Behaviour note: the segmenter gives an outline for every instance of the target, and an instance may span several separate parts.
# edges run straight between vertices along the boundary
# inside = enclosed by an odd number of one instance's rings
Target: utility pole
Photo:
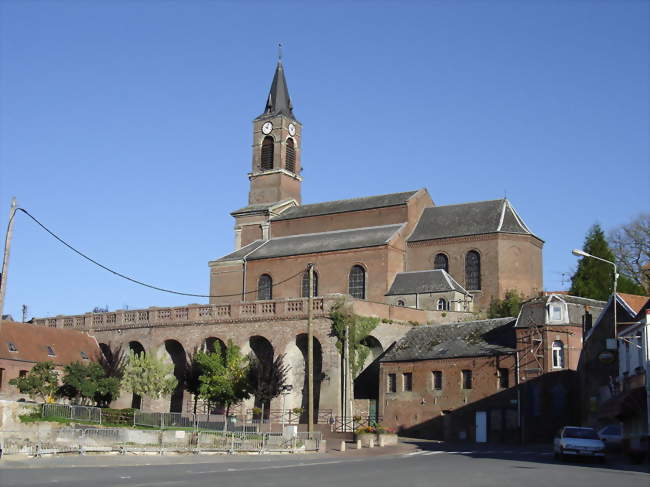
[[[313,296],[314,292],[313,279],[313,272],[314,265],[310,263],[308,266],[309,290],[308,305],[308,344],[307,348],[308,362],[308,432],[312,434],[314,426],[314,399],[313,388],[314,384],[313,349],[313,327],[312,323],[313,313]]]
[[[2,318],[4,306],[4,301],[6,289],[6,284],[8,275],[8,271],[10,248],[13,231],[14,218],[16,210],[16,198],[13,196],[11,203],[9,219],[5,240],[4,252],[3,256],[2,269],[0,277],[0,323]]]

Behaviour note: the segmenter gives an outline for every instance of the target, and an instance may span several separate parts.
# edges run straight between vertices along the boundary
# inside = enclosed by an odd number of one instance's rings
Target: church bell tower
[[[299,205],[301,200],[301,136],[302,126],[295,118],[281,58],[277,64],[273,80],[263,113],[253,120],[253,143],[252,170],[248,175],[250,182],[249,205],[269,204],[292,200]]]

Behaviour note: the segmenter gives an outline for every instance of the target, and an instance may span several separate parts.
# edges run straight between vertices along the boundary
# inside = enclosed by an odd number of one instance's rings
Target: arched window
[[[565,367],[564,362],[565,364],[564,355],[564,350],[563,341],[557,340],[552,342],[552,365],[554,369],[561,368]]]
[[[257,300],[268,300],[272,299],[272,278],[268,274],[264,274],[260,276],[258,283]]]
[[[397,301],[397,306],[404,307],[405,305],[405,301],[400,299],[400,300]]]
[[[349,275],[349,293],[352,297],[360,299],[365,299],[365,270],[361,265],[356,265],[351,268]]]
[[[437,310],[442,311],[448,311],[449,309],[449,303],[446,299],[442,298],[439,298],[437,302]]]
[[[296,157],[294,140],[291,138],[289,138],[286,143],[286,161],[285,168],[289,171],[295,173],[295,169]]]
[[[301,292],[301,296],[305,298],[309,298],[309,271],[304,271],[302,279]],[[313,273],[313,296],[318,296],[318,274],[315,270]]]
[[[448,272],[448,256],[442,253],[438,253],[435,257],[434,262],[434,269],[441,269],[445,271],[446,272]]]
[[[263,140],[262,144],[261,153],[261,170],[269,170],[273,169],[274,165],[274,139],[270,136],[266,136]]]
[[[480,290],[481,288],[480,256],[478,252],[472,250],[466,254],[465,267],[465,282],[467,290]]]

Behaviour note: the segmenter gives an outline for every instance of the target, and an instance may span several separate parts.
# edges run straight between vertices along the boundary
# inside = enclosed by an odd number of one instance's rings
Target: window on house
[[[56,356],[56,354],[52,346],[47,346],[47,348],[48,356],[52,357]]]
[[[462,388],[467,390],[472,389],[472,371],[470,370],[462,370]]]
[[[80,353],[82,359],[84,360],[88,360],[89,358],[86,352],[82,351]]]
[[[20,370],[19,373],[19,377],[25,377],[28,373],[28,371],[26,370]]]
[[[470,251],[466,254],[465,265],[465,274],[466,288],[469,290],[480,290],[481,288],[480,254],[475,251]]]
[[[442,311],[448,311],[449,309],[449,303],[446,299],[440,298],[437,302],[437,310]]]
[[[266,136],[263,140],[261,150],[261,165],[260,163],[261,170],[269,170],[273,169],[274,163],[274,139],[270,136]]]
[[[507,389],[509,386],[509,370],[506,368],[498,368],[498,388],[501,389]]]
[[[403,373],[403,390],[406,391],[412,391],[412,373],[408,372],[410,373]]]
[[[13,342],[7,342],[8,350],[11,352],[17,352],[18,350],[16,346]]]
[[[286,162],[285,167],[289,172],[295,173],[295,169],[296,157],[294,140],[291,138],[289,138],[286,143]]]
[[[562,321],[563,317],[562,309],[562,305],[560,304],[552,304],[549,308],[549,317],[551,321]]]
[[[390,393],[395,393],[397,389],[396,382],[396,374],[388,374],[387,377],[387,392]]]
[[[356,265],[351,268],[349,275],[349,293],[352,297],[360,299],[365,299],[365,287],[366,283],[365,270],[362,266]]]
[[[305,271],[303,274],[301,288],[301,297],[309,297],[309,271]],[[318,274],[315,270],[313,273],[313,296],[318,296]]]
[[[564,346],[562,341],[557,340],[552,342],[552,367],[556,369],[565,368]]]
[[[432,385],[434,390],[442,390],[443,385],[442,381],[443,375],[442,376],[442,371],[433,371],[432,374]]]
[[[400,299],[400,300],[397,301],[397,305],[403,307],[405,306],[405,301]]]
[[[439,253],[435,256],[434,261],[434,269],[440,269],[446,271],[444,272],[448,272],[448,259],[447,255],[442,253]]]
[[[268,300],[272,299],[272,278],[268,274],[264,274],[259,277],[258,283],[257,300]]]

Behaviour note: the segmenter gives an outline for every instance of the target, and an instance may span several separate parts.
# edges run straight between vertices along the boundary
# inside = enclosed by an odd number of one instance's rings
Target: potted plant
[[[363,426],[356,429],[354,437],[356,441],[361,441],[361,447],[368,447],[371,439],[376,443],[377,439],[375,428],[372,426]]]
[[[392,428],[388,428],[381,425],[376,425],[375,429],[377,437],[377,443],[383,442],[383,446],[393,445],[397,445],[398,441],[398,436]]]

